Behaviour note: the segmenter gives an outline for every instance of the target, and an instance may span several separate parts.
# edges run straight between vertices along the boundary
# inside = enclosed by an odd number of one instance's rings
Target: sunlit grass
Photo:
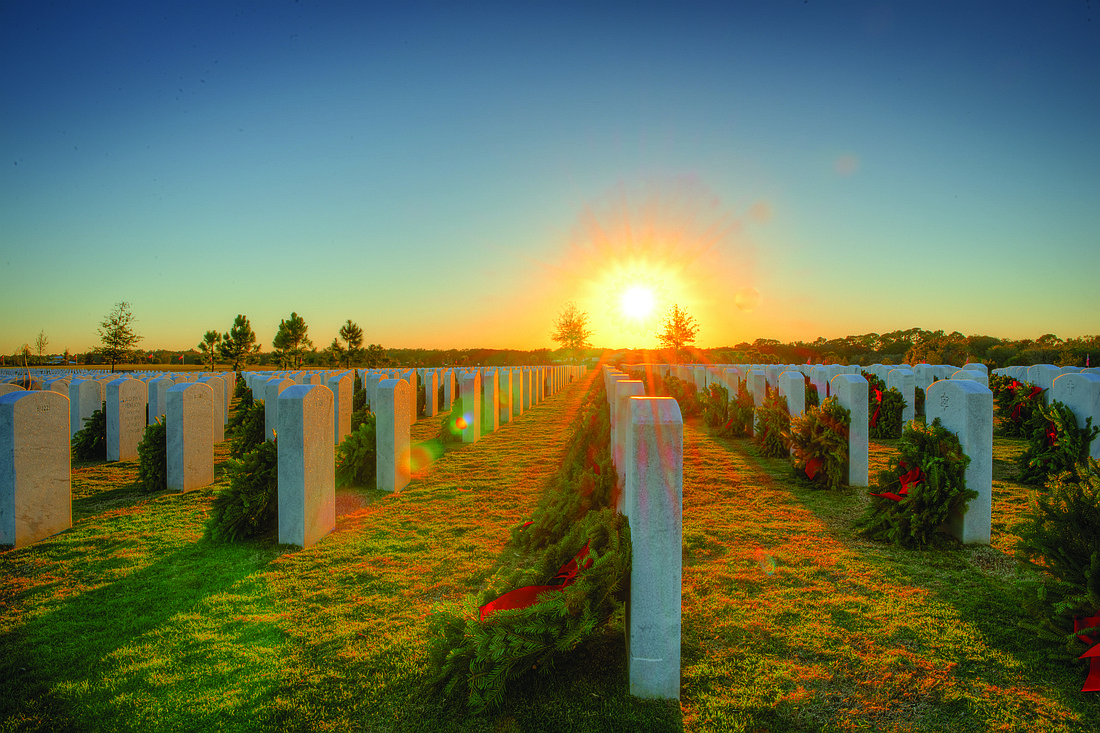
[[[1014,459],[1023,442],[995,440],[993,547],[910,552],[863,541],[849,529],[868,501],[864,490],[821,492],[796,480],[785,461],[759,458],[748,441],[713,438],[693,422],[685,428],[682,685],[680,705],[628,698],[622,636],[611,632],[547,675],[528,675],[501,710],[480,718],[446,707],[424,687],[433,609],[477,590],[500,563],[511,526],[527,518],[565,453],[570,423],[590,382],[587,378],[473,445],[439,446],[400,495],[360,487],[339,490],[337,531],[306,551],[277,545],[272,538],[221,546],[201,540],[213,489],[183,494],[143,494],[136,485],[137,463],[77,464],[73,472],[74,529],[27,548],[0,552],[0,730],[500,730],[740,730],[1087,731],[1100,719],[1098,698],[1079,692],[1084,667],[1049,662],[1017,624],[1022,614],[1012,531],[1027,503],[1028,489],[1015,483]],[[871,441],[871,476],[891,460],[897,441]],[[413,441],[427,443],[438,435],[439,417],[416,422]]]

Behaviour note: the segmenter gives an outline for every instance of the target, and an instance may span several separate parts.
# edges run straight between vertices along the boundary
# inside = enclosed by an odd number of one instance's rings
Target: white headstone
[[[627,665],[629,693],[636,697],[660,699],[679,699],[680,683],[683,481],[683,422],[677,401],[668,397],[630,397],[630,455],[626,457],[625,506],[630,525],[633,551],[627,614]]]
[[[291,379],[280,376],[275,376],[260,384],[264,396],[265,418],[265,440],[270,441],[275,439],[279,423],[278,416],[279,403],[278,398],[283,391],[295,384]]]
[[[142,440],[147,421],[146,409],[147,405],[147,386],[138,379],[120,378],[109,382],[106,387],[107,461],[130,461],[138,458],[137,447]]]
[[[499,416],[499,383],[496,369],[483,369],[481,374],[482,386],[482,404],[481,429],[483,434],[495,432],[498,426]]]
[[[215,420],[215,394],[210,385],[197,382],[175,385],[168,390],[165,423],[167,435],[167,489],[182,492],[213,484],[213,424]]]
[[[339,445],[350,432],[353,397],[353,378],[349,372],[334,374],[328,378],[325,386],[332,392],[334,405],[333,410],[334,445]]]
[[[965,475],[967,488],[978,492],[978,497],[970,501],[963,515],[950,517],[949,524],[952,533],[964,543],[989,544],[991,535],[993,395],[989,388],[973,380],[940,380],[929,387],[926,395],[925,410],[929,425],[938,417],[945,428],[958,435],[963,451],[971,459]]]
[[[387,379],[380,382],[378,388],[378,409],[376,415],[376,483],[378,489],[391,492],[399,491],[409,483],[411,470],[410,465],[411,450],[409,404],[413,399],[408,381],[404,379]]]
[[[71,476],[69,402],[67,397],[52,391],[36,391],[16,390],[0,396],[0,544],[22,547],[71,528]]]
[[[902,412],[902,418],[903,424],[915,418],[915,375],[913,371],[907,368],[899,367],[888,372],[885,380],[887,388],[896,388],[901,394],[906,404]]]
[[[1090,417],[1094,428],[1100,425],[1100,376],[1087,373],[1064,373],[1054,379],[1052,390],[1052,400],[1060,401],[1073,411],[1077,427],[1083,429]],[[1100,461],[1100,437],[1092,440],[1089,451],[1089,456]]]
[[[837,374],[830,382],[832,392],[840,404],[851,412],[851,424],[849,428],[848,472],[847,484],[854,487],[868,487],[869,458],[868,437],[868,382],[864,377],[850,374]]]
[[[481,436],[481,374],[476,370],[461,376],[461,393],[463,412],[462,419],[466,425],[462,430],[462,443],[469,443],[477,442]]]
[[[333,394],[327,387],[320,385],[291,385],[281,391],[277,398],[280,403],[278,411],[278,535],[280,543],[293,544],[306,548],[317,542],[335,529],[335,449],[332,439],[333,411]]]

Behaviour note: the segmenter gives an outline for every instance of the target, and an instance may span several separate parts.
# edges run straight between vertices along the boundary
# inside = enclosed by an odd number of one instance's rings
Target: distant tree
[[[299,368],[302,364],[305,352],[313,348],[313,344],[307,335],[308,328],[303,318],[293,311],[290,318],[281,320],[278,331],[273,341],[273,345],[280,367],[284,368],[289,367]]]
[[[344,358],[347,351],[341,343],[338,338],[334,337],[332,342],[327,350],[334,364],[338,366]]]
[[[224,334],[219,350],[222,358],[233,362],[233,371],[239,371],[241,366],[249,363],[255,354],[259,351],[260,345],[256,343],[256,337],[246,316],[239,314],[236,318],[230,332]]]
[[[116,365],[131,357],[135,345],[143,338],[134,331],[133,325],[135,318],[128,302],[123,301],[116,304],[110,313],[101,322],[98,331],[102,343],[95,351],[110,365],[113,372]]]
[[[36,338],[34,345],[38,363],[40,364],[44,362],[45,351],[50,339],[44,334],[44,330],[40,332]]]
[[[362,330],[359,326],[349,319],[341,328],[339,332],[339,337],[346,342],[345,359],[346,357],[346,366],[350,368],[352,360],[361,348],[363,341],[363,334]]]
[[[370,344],[364,351],[364,363],[367,368],[377,368],[386,365],[389,361],[386,354],[386,350],[379,344]]]
[[[589,323],[589,317],[587,313],[578,309],[575,303],[570,301],[563,307],[554,323],[554,329],[550,336],[552,340],[558,342],[562,348],[570,351],[574,362],[580,350],[591,346],[588,340],[592,332],[588,327]]]
[[[216,330],[210,330],[204,333],[203,341],[197,345],[198,350],[203,354],[203,360],[209,367],[209,371],[213,371],[218,349],[222,339],[221,334]]]
[[[664,321],[664,330],[657,334],[657,338],[662,347],[672,349],[677,362],[687,348],[693,345],[699,327],[695,320],[677,305],[674,303]]]

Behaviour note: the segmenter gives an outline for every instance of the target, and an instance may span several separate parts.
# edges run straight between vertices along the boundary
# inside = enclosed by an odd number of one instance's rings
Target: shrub
[[[677,401],[683,418],[699,415],[701,411],[701,407],[698,396],[698,392],[695,384],[670,375],[663,380],[662,390],[665,395],[672,397]]]
[[[944,428],[938,418],[930,425],[914,421],[907,424],[898,445],[900,456],[897,468],[879,472],[876,481],[877,492],[873,493],[870,505],[855,525],[866,537],[910,548],[926,547],[941,539],[937,532],[953,513],[962,513],[970,500],[978,496],[978,492],[966,488],[965,473],[970,461],[955,434]]]
[[[1027,447],[1017,460],[1021,473],[1020,479],[1024,484],[1043,485],[1050,475],[1065,472],[1075,473],[1078,465],[1085,465],[1091,441],[1100,433],[1100,428],[1093,427],[1091,417],[1087,418],[1085,428],[1077,428],[1076,418],[1071,409],[1056,399],[1049,408],[1036,401],[1031,415],[1026,425]]]
[[[1029,609],[1039,622],[1030,627],[1046,640],[1059,643],[1066,655],[1078,656],[1086,649],[1074,631],[1074,617],[1088,618],[1100,614],[1100,464],[1090,457],[1073,471],[1052,475],[1047,492],[1034,495],[1029,510],[1014,530],[1020,538],[1016,547],[1017,557],[1041,573],[1040,580],[1032,584],[1033,596]]]
[[[704,423],[709,427],[714,428],[725,424],[728,420],[729,405],[728,390],[722,385],[716,383],[709,386],[707,397],[703,407],[703,413]]]
[[[819,488],[838,489],[844,482],[848,460],[848,441],[851,418],[850,411],[840,405],[834,396],[825,399],[820,406],[806,409],[801,416],[791,416],[790,430],[786,437],[793,451],[792,464],[796,475],[806,477]]]
[[[336,486],[341,487],[350,485],[373,486],[376,474],[376,419],[374,413],[365,413],[365,420],[346,436],[336,449]]]
[[[84,418],[84,426],[72,436],[71,443],[74,459],[82,461],[105,461],[107,453],[106,438],[107,429],[105,412],[106,406],[103,401],[101,408],[93,411],[90,417]]]
[[[790,445],[785,435],[789,433],[791,417],[786,397],[779,394],[778,390],[768,390],[762,404],[755,410],[756,427],[754,439],[764,457],[785,458],[790,455]]]
[[[242,400],[230,421],[229,439],[230,443],[230,457],[240,459],[266,441],[266,417],[265,406],[263,402],[254,402]]]
[[[914,391],[914,414],[920,416],[925,416],[925,390],[918,386],[915,386]]]
[[[417,404],[417,416],[426,416],[426,406],[427,402],[426,389],[426,384],[422,381],[418,381]]]
[[[364,387],[360,376],[358,370],[356,370],[353,386],[352,405],[352,413],[369,410],[367,399],[367,393]]]
[[[243,378],[242,374],[239,370],[236,374],[235,387],[233,397],[239,399],[243,399],[247,393],[249,401],[252,399],[252,392]]]
[[[753,427],[755,408],[753,398],[747,389],[744,381],[739,379],[737,396],[727,404],[727,420],[720,428],[717,434],[726,437],[752,437]]]
[[[269,532],[276,527],[278,504],[278,454],[276,441],[264,441],[240,459],[230,458],[227,463],[227,472],[230,478],[229,485],[215,493],[210,515],[205,528],[205,536],[215,541],[235,541]]]
[[[805,377],[805,408],[820,406],[820,399],[816,385],[810,382],[808,377]]]
[[[157,417],[154,424],[145,426],[142,440],[137,447],[139,458],[139,483],[144,491],[149,492],[167,490],[167,434],[166,425],[162,417]]]

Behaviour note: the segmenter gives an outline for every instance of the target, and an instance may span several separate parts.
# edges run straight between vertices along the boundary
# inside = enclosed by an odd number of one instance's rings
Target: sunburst
[[[621,332],[626,332],[644,336],[649,329],[654,327],[654,321],[663,310],[667,299],[663,283],[645,275],[637,274],[622,276],[613,288],[608,291],[608,315]]]

